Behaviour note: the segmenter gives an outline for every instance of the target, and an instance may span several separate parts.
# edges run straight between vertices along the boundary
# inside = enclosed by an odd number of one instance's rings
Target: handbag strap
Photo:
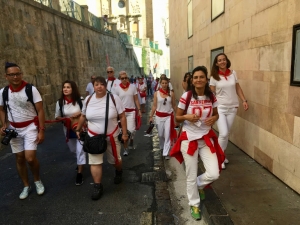
[[[108,123],[108,118],[109,104],[109,99],[110,93],[107,93],[106,103],[106,107],[105,120],[105,128],[104,133],[106,136]]]

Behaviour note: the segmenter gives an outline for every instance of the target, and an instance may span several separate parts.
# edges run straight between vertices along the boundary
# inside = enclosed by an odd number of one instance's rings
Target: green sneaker
[[[205,193],[203,189],[198,189],[199,191],[200,200],[203,200],[201,201],[205,200]]]
[[[200,209],[199,208],[195,206],[191,206],[190,208],[191,212],[191,216],[196,220],[201,220],[201,216]]]

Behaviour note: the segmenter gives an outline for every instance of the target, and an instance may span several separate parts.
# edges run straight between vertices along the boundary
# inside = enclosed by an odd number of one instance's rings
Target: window
[[[291,76],[290,85],[293,86],[300,86],[300,24],[293,26],[293,31],[292,50],[291,71]]]
[[[193,56],[189,56],[188,59],[188,71],[191,72],[193,71]]]
[[[91,49],[90,45],[90,41],[88,39],[87,41],[88,55],[89,58],[92,58]]]
[[[224,13],[225,7],[225,0],[211,0],[211,21],[215,20],[217,18]]]
[[[220,48],[212,49],[211,52],[211,63],[210,68],[212,68],[212,65],[214,60],[217,54],[218,55],[220,53],[224,53],[224,47],[218,47]]]
[[[187,11],[188,15],[188,38],[192,37],[193,33],[192,18],[193,18],[192,15],[193,10],[192,9],[192,0],[188,0],[188,13]]]

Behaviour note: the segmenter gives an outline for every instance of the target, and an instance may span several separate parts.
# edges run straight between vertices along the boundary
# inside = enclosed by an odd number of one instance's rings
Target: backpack
[[[63,114],[63,110],[62,109],[63,103],[62,99],[60,99],[58,100],[59,104],[59,108],[61,116],[61,117],[65,116]],[[79,98],[81,99],[79,99],[76,101],[78,104],[81,110],[83,106],[82,101],[84,99]]]
[[[36,110],[35,103],[33,101],[32,86],[34,85],[27,83],[25,87],[25,92],[28,98],[27,102],[28,101],[30,101],[34,107],[35,110],[37,115],[38,115],[37,108]],[[5,86],[2,94],[3,102],[3,107],[5,111],[7,110],[8,94],[8,92],[9,86]]]

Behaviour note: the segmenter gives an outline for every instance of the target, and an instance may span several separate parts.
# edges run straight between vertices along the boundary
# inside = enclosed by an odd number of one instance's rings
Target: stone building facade
[[[138,66],[133,59],[130,52],[120,41],[119,37],[116,32],[105,33],[97,30],[85,23],[81,22],[62,13],[58,10],[50,8],[32,0],[0,0],[0,6],[2,10],[0,17],[1,22],[0,29],[0,44],[1,48],[0,63],[3,67],[4,74],[4,61],[16,62],[22,68],[24,75],[24,80],[37,86],[42,95],[47,119],[53,119],[56,101],[60,96],[62,82],[68,79],[74,80],[78,85],[83,96],[85,93],[85,88],[90,79],[91,75],[100,75],[106,77],[106,68],[108,64],[114,67],[117,75],[119,70],[125,70],[130,74],[140,75],[140,71]],[[0,82],[2,87],[8,84],[2,75]],[[60,2],[53,0],[52,2]]]
[[[213,56],[217,51],[225,51],[232,63],[232,69],[236,70],[240,84],[249,103],[249,110],[245,113],[240,107],[230,135],[230,140],[263,166],[300,194],[300,133],[300,104],[299,98],[300,94],[299,79],[292,80],[291,75],[294,69],[293,53],[297,47],[293,41],[293,34],[298,35],[293,31],[295,25],[300,24],[300,15],[298,11],[300,7],[300,0],[217,0],[205,0],[201,1],[193,0],[181,1],[175,0],[169,2],[170,24],[170,57],[172,80],[176,89],[181,90],[181,84],[184,73],[198,65],[204,65],[210,69]],[[177,91],[177,99],[182,91]]]

